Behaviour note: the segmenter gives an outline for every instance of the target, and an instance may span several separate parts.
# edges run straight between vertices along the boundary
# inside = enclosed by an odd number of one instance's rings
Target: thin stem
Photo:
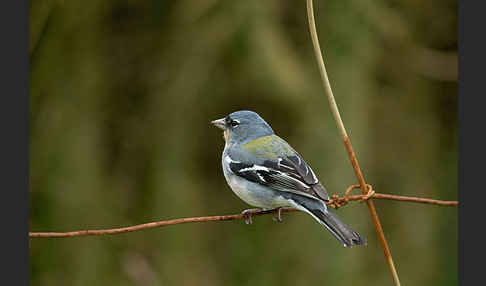
[[[233,215],[211,216],[184,218],[161,221],[147,223],[131,226],[111,229],[85,230],[66,232],[29,232],[29,237],[34,238],[58,238],[71,237],[88,236],[111,235],[137,231],[159,227],[186,223],[203,222],[240,220],[246,217],[242,214],[235,214]],[[379,199],[413,202],[427,204],[432,204],[442,206],[458,206],[458,201],[444,201],[422,198],[375,193],[372,197]],[[360,200],[366,197],[365,195],[356,195],[345,197],[340,197],[336,195],[332,195],[332,200],[326,203],[329,207],[337,208],[347,204],[348,201],[355,201]],[[255,212],[252,216],[259,216],[272,213],[275,211],[273,210]],[[281,212],[293,212],[298,210],[292,208],[283,208]]]
[[[316,30],[313,8],[312,0],[307,0],[307,11],[309,28],[316,58],[318,65],[324,89],[328,99],[333,116],[338,126],[338,128],[343,138],[348,136],[340,115],[330,84],[321,52],[320,46]]]
[[[376,199],[394,200],[399,201],[413,202],[417,203],[430,204],[442,206],[458,206],[458,201],[444,201],[431,199],[415,197],[411,197],[394,195],[375,193],[372,197]]]
[[[363,194],[367,193],[367,186],[352,147],[351,142],[347,134],[331,89],[327,74],[318,39],[316,29],[313,8],[313,4],[312,0],[306,0],[309,28],[320,73],[326,95],[330,104],[331,110],[340,132],[354,171],[362,190]],[[376,230],[387,261],[389,265],[395,285],[400,286],[400,282],[385,236],[372,200],[367,200],[366,202],[373,222]]]

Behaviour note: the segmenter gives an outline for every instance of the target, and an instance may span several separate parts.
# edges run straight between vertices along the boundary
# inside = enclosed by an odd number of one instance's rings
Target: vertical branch
[[[344,144],[357,179],[364,195],[368,193],[367,186],[352,147],[351,142],[347,134],[331,89],[321,51],[317,35],[314,16],[312,0],[306,0],[307,8],[307,12],[309,28],[313,44],[315,54],[318,64],[323,86],[331,108],[332,113],[342,137]],[[373,201],[370,199],[366,201],[373,222],[376,230],[387,261],[391,270],[394,282],[395,285],[400,286],[400,283],[387,242],[374,205]]]

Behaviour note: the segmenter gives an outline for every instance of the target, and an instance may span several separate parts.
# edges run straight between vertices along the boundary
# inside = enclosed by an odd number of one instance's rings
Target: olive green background
[[[341,194],[356,181],[322,87],[307,26],[305,0],[238,0],[159,1],[113,0],[66,1],[40,0],[30,2],[30,231],[63,231],[118,227],[165,219],[238,213],[247,207],[227,186],[221,170],[222,134],[209,122],[239,109],[255,110],[306,159],[330,193]],[[447,0],[350,0],[314,1],[318,33],[333,91],[366,179],[378,192],[453,200],[457,200],[457,1]],[[30,239],[30,285],[334,285],[392,285],[391,277],[365,204],[353,203],[336,211],[340,217],[367,238],[369,246],[346,249],[309,216],[302,213],[285,214],[283,223],[272,222],[271,216],[256,217],[250,227],[239,221],[179,225],[113,236],[54,239]],[[457,208],[378,200],[374,201],[389,243],[402,285],[458,285]]]

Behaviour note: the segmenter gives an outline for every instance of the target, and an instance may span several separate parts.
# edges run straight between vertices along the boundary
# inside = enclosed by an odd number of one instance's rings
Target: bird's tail
[[[294,198],[294,200],[297,204],[297,208],[302,210],[308,213],[322,225],[326,227],[345,247],[351,247],[355,245],[366,245],[365,239],[357,232],[343,222],[342,222],[340,218],[329,210],[321,201],[313,200],[309,198]]]

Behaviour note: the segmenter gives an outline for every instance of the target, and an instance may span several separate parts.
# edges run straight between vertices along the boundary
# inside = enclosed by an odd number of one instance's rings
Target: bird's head
[[[242,110],[244,111],[237,111],[230,114],[225,117],[211,122],[214,125],[224,130],[224,136],[226,144],[235,143],[239,143],[244,144],[260,137],[274,134],[274,132],[267,122],[256,113],[252,111]]]

